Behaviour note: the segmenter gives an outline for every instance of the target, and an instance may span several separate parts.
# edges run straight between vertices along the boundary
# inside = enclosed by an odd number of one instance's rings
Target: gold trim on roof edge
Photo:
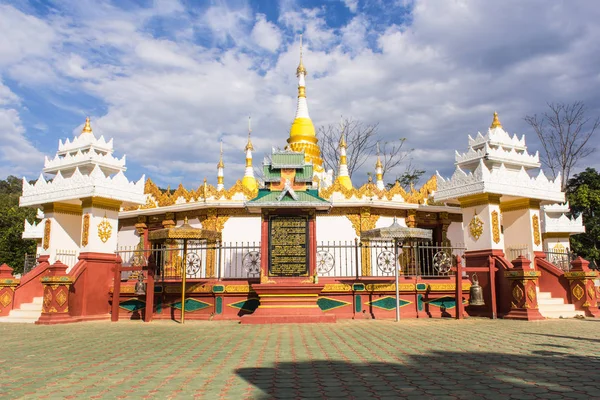
[[[200,202],[206,199],[219,200],[231,200],[236,194],[243,194],[247,200],[257,197],[258,189],[250,190],[243,185],[242,180],[238,180],[231,188],[218,191],[215,186],[202,184],[195,190],[188,190],[181,183],[171,195],[170,187],[163,191],[149,178],[145,182],[144,192],[147,196],[145,205],[129,207],[123,211],[130,211],[140,209],[156,208],[174,205],[179,197],[184,198],[186,203]],[[391,201],[395,195],[400,195],[406,203],[419,204],[425,204],[437,187],[437,181],[436,176],[432,176],[419,190],[412,188],[407,192],[397,183],[390,189],[379,190],[373,182],[366,183],[359,188],[346,189],[337,179],[330,187],[319,190],[319,196],[329,201],[334,193],[340,193],[347,199],[354,197],[358,199],[368,197]],[[430,199],[427,204],[435,205]]]

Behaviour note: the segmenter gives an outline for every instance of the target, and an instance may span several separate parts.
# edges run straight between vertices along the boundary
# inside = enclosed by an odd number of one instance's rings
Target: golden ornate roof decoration
[[[498,113],[496,112],[494,112],[493,121],[490,127],[490,129],[498,128],[502,128],[502,126],[500,122],[498,117]]]
[[[187,217],[185,217],[184,222],[181,226],[165,228],[152,231],[149,232],[148,237],[149,241],[161,241],[169,239],[194,240],[208,239],[209,240],[217,240],[221,238],[221,234],[215,231],[199,228],[192,227],[189,223]]]
[[[86,121],[84,126],[82,130],[82,133],[92,133],[92,129],[90,123],[90,118],[88,117],[86,117]]]

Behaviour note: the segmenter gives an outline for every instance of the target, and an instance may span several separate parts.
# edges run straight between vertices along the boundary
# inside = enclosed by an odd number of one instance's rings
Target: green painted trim
[[[395,297],[389,296],[385,296],[370,302],[366,302],[365,305],[370,305],[377,308],[383,309],[388,311],[396,309],[396,301]],[[412,302],[403,299],[399,299],[399,307],[401,308],[410,304],[412,304]]]
[[[362,310],[362,296],[360,295],[355,295],[355,311],[356,313],[360,313]]]
[[[212,292],[215,293],[223,293],[225,292],[225,288],[224,285],[214,285],[212,288]]]
[[[425,283],[417,283],[416,286],[416,290],[419,291],[423,291],[427,290],[428,285]]]
[[[133,298],[119,303],[119,308],[125,309],[126,310],[130,312],[138,311],[143,309],[147,306],[146,305],[145,301],[137,299],[138,298]]]
[[[185,298],[185,313],[198,311],[212,306],[212,304],[201,301],[196,299],[190,298]],[[176,309],[181,310],[181,300],[170,304],[169,306]]]
[[[423,311],[424,307],[423,296],[422,294],[418,294],[417,297],[417,305],[418,311]]]
[[[223,310],[223,299],[221,296],[217,296],[215,300],[215,313],[218,314],[222,314]]]
[[[364,291],[366,290],[365,285],[364,283],[354,283],[352,286],[352,290],[355,291]]]
[[[317,304],[320,308],[324,312],[343,307],[348,305],[351,303],[336,299],[325,297],[321,297],[317,300]]]
[[[258,307],[260,303],[258,298],[252,298],[244,300],[228,304],[227,305],[227,306],[240,310],[246,311],[251,313],[255,311]]]

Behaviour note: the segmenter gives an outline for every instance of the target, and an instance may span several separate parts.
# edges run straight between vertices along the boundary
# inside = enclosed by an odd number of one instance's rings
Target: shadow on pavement
[[[550,334],[536,333],[523,333],[527,335],[544,336],[552,338],[556,338],[565,339],[571,340],[584,341],[592,343],[596,342],[600,342],[600,339],[594,338],[579,337],[573,336],[567,336]]]
[[[547,398],[575,397],[580,398],[593,398],[600,395],[600,383],[597,372],[600,368],[600,357],[572,355],[565,353],[541,350],[532,355],[526,355],[479,352],[474,353],[454,352],[433,352],[429,354],[401,356],[408,362],[389,363],[383,362],[362,363],[322,360],[280,363],[274,368],[242,368],[235,371],[239,376],[261,390],[263,394],[254,398],[261,399],[327,398],[380,399],[417,398],[421,399],[436,398],[482,399],[521,398],[533,398],[540,395],[553,394]],[[589,352],[595,354],[592,345]]]

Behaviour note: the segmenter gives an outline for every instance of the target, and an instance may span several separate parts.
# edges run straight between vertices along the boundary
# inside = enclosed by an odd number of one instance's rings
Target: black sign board
[[[304,276],[308,276],[309,272],[309,241],[308,216],[270,216],[269,221],[269,275],[283,277]]]

